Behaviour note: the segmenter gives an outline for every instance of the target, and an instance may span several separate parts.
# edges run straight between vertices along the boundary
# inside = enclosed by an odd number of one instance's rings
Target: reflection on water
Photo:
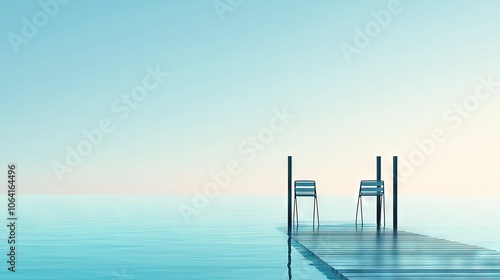
[[[287,241],[288,247],[288,261],[287,265],[288,271],[288,275],[289,279],[292,279],[291,259],[291,237],[289,233],[288,235]]]

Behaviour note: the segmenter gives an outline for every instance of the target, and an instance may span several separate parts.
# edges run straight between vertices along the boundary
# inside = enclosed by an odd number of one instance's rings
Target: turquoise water
[[[191,201],[191,197],[141,196],[23,196],[19,198],[18,253],[17,273],[8,272],[6,262],[2,261],[0,279],[65,279],[232,279],[289,279],[287,235],[277,228],[286,221],[286,210],[280,209],[287,202],[277,197],[249,197],[229,198],[221,196],[211,201],[200,213],[185,220],[179,212],[179,204]],[[324,275],[292,247],[291,267],[293,279],[328,279]],[[2,241],[1,252],[7,252],[6,243]],[[2,239],[7,233],[2,230]]]
[[[19,196],[18,215],[18,232],[17,273],[7,272],[6,254],[7,248],[5,228],[0,231],[1,251],[0,279],[118,279],[290,279],[290,273],[294,279],[333,279],[326,269],[302,252],[297,251],[300,247],[291,242],[291,265],[289,270],[288,237],[281,229],[286,225],[286,196],[224,196],[207,199],[187,220],[179,209],[188,206],[192,206],[192,196]],[[430,199],[424,198],[401,199],[400,224],[401,229],[476,245],[500,251],[500,244],[497,238],[500,234],[498,198],[448,198],[444,201],[439,198]],[[357,198],[326,196],[319,199],[321,221],[325,224],[353,223]],[[310,225],[312,208],[311,200],[299,200],[300,220],[301,225]],[[366,200],[365,205],[365,222],[374,222],[374,201]],[[388,227],[391,223],[391,202],[387,201]],[[6,215],[0,215],[1,219],[6,223]],[[0,203],[0,207],[6,208],[6,203]]]

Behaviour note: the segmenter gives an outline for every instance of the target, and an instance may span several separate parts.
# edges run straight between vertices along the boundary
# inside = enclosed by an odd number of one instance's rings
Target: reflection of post
[[[288,275],[289,279],[292,279],[291,261],[291,237],[292,236],[288,235],[288,261],[287,265],[288,271]]]
[[[378,196],[376,197],[377,201],[377,224],[377,228],[380,228],[381,224],[381,196]],[[380,181],[381,179],[381,156],[377,156],[376,159],[377,170],[376,171],[377,181]],[[385,189],[385,186],[384,187]]]
[[[288,231],[289,235],[291,233],[292,225],[292,157],[290,156],[288,156]]]
[[[288,275],[289,279],[292,279],[291,264],[291,241],[292,219],[292,157],[288,155],[288,241],[287,239],[288,247],[288,264],[287,262]]]
[[[398,222],[398,158],[397,156],[393,156],[393,230],[397,232]]]

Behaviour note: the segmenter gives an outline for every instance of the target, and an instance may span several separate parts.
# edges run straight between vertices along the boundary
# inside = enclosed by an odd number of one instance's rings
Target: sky
[[[319,194],[357,194],[360,179],[375,179],[375,156],[382,155],[383,179],[391,183],[392,157],[399,156],[400,192],[408,194],[500,194],[500,68],[499,1],[356,1],[240,1],[236,0],[204,1],[75,1],[42,0],[38,1],[1,1],[0,6],[0,57],[1,61],[0,106],[0,161],[5,172],[9,163],[17,163],[19,188],[27,194],[281,194],[286,192],[287,155],[293,156],[293,179],[308,178],[317,180]]]

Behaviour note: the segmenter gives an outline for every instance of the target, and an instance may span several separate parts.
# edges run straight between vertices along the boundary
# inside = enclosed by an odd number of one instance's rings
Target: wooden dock
[[[310,256],[330,267],[341,279],[465,279],[500,279],[500,252],[469,245],[403,231],[394,232],[390,229],[377,231],[375,227],[356,228],[352,225],[336,226],[322,226],[318,229],[302,226],[293,231],[291,237],[296,241],[294,246],[299,246],[301,251],[307,250]]]

